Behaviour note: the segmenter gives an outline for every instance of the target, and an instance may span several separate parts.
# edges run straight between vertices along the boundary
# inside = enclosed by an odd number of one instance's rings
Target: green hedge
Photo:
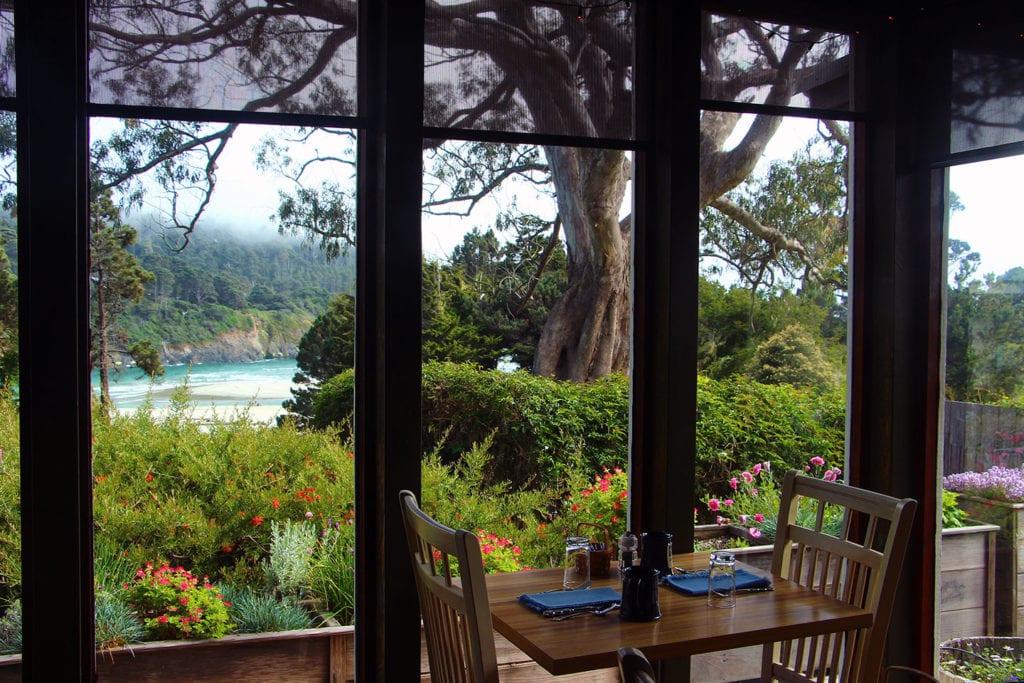
[[[586,470],[596,472],[605,467],[625,466],[627,455],[628,407],[628,379],[617,374],[585,385],[551,380],[523,372],[509,373],[453,363],[428,363],[423,366],[423,453],[438,452],[443,462],[454,462],[492,435],[490,481],[542,487],[566,480],[565,466],[579,455]],[[785,385],[764,385],[738,377],[719,381],[699,376],[697,386],[697,496],[722,491],[731,471],[769,460],[778,471],[802,467],[810,457],[820,456],[830,463],[842,463],[845,428],[845,398],[841,389],[825,392]],[[315,402],[314,426],[344,424],[352,412],[353,378],[349,371],[327,381]]]
[[[424,453],[437,452],[443,462],[454,463],[473,447],[493,435],[489,481],[510,481],[515,487],[563,480],[566,464],[574,454],[582,454],[585,465],[592,471],[623,464],[627,458],[628,406],[628,379],[617,375],[583,385],[537,377],[523,371],[508,373],[496,370],[482,370],[471,364],[432,362],[423,365],[423,423],[422,446]],[[318,428],[345,423],[352,412],[353,380],[350,370],[326,382],[315,400],[313,426]]]

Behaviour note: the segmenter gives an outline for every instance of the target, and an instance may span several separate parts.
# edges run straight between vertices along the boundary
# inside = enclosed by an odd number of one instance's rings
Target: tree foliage
[[[101,190],[93,195],[90,207],[90,251],[92,363],[100,371],[100,399],[103,404],[109,404],[109,373],[111,368],[121,364],[116,354],[127,355],[127,336],[121,327],[121,319],[129,306],[142,300],[146,284],[154,279],[153,274],[142,268],[135,257],[128,249],[135,242],[137,234],[134,228],[122,223],[120,209],[113,203],[110,190]],[[154,365],[147,360],[144,370],[155,371]]]
[[[837,373],[829,364],[822,354],[812,335],[798,323],[786,327],[758,346],[751,361],[749,376],[755,381],[766,384],[790,384],[796,386],[827,388],[837,384]]]
[[[355,114],[355,82],[347,62],[353,58],[358,11],[355,1],[286,4],[237,0],[210,2],[140,0],[131,4],[99,3],[92,9],[90,25],[91,73],[95,100],[141,104],[335,114]],[[580,17],[576,7],[529,0],[496,7],[486,2],[427,3],[424,30],[426,63],[424,122],[430,126],[508,130],[617,139],[632,137],[634,25],[629,3],[587,7]],[[550,177],[559,225],[566,244],[566,287],[550,309],[533,358],[535,373],[581,381],[628,369],[630,330],[629,304],[631,217],[621,215],[633,164],[622,149],[547,147],[526,150],[469,144],[435,148],[442,163],[434,175],[449,188],[441,197],[427,181],[429,209],[459,197],[472,205],[508,180]],[[785,105],[804,92],[816,107],[821,79],[847,51],[847,38],[812,29],[706,14],[701,73],[705,89],[726,100],[750,98],[755,91],[770,105]],[[701,173],[699,206],[725,213],[735,224],[719,224],[715,243],[724,246],[763,240],[764,246],[737,259],[754,269],[770,253],[788,258],[785,270],[828,279],[833,265],[809,238],[800,215],[758,216],[759,207],[721,198],[748,175],[781,123],[778,117],[758,116],[737,146],[730,142],[741,118],[737,112],[705,112],[701,118]],[[208,127],[163,121],[133,123],[102,150],[104,185],[128,187],[141,173],[153,172],[174,200],[184,191],[195,195],[191,202],[171,201],[164,220],[188,240],[215,187],[217,162],[237,126]],[[353,233],[347,194],[311,179],[282,200],[277,219],[282,230],[299,232],[328,250],[343,249]],[[735,63],[736,44],[750,47],[748,63]],[[301,179],[302,160],[290,160],[290,178]],[[127,190],[128,201],[138,201],[138,193]],[[352,157],[334,159],[351,165]]]

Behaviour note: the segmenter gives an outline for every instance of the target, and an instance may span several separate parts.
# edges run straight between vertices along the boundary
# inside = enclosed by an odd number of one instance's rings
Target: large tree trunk
[[[568,264],[568,289],[551,310],[539,341],[534,368],[536,374],[582,382],[616,372],[628,372],[630,332],[630,223],[619,218],[626,187],[631,175],[631,164],[622,150],[545,148],[555,185],[559,211],[566,236]]]

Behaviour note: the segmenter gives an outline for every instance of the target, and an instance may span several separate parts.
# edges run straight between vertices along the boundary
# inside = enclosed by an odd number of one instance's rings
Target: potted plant
[[[944,489],[958,493],[958,504],[970,518],[999,526],[996,537],[995,590],[1000,599],[996,601],[995,630],[996,635],[1013,635],[1024,630],[1024,590],[1018,590],[1018,582],[1024,579],[1024,566],[1019,542],[1024,536],[1024,469],[995,466],[983,472],[968,472],[951,474],[943,478]]]

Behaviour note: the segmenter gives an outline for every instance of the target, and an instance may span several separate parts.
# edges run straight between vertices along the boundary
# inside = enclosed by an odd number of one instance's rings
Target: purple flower
[[[1024,502],[1024,468],[1008,468],[1000,466],[995,466],[984,472],[967,472],[952,474],[943,478],[943,487],[948,490],[980,497],[1008,502]]]

